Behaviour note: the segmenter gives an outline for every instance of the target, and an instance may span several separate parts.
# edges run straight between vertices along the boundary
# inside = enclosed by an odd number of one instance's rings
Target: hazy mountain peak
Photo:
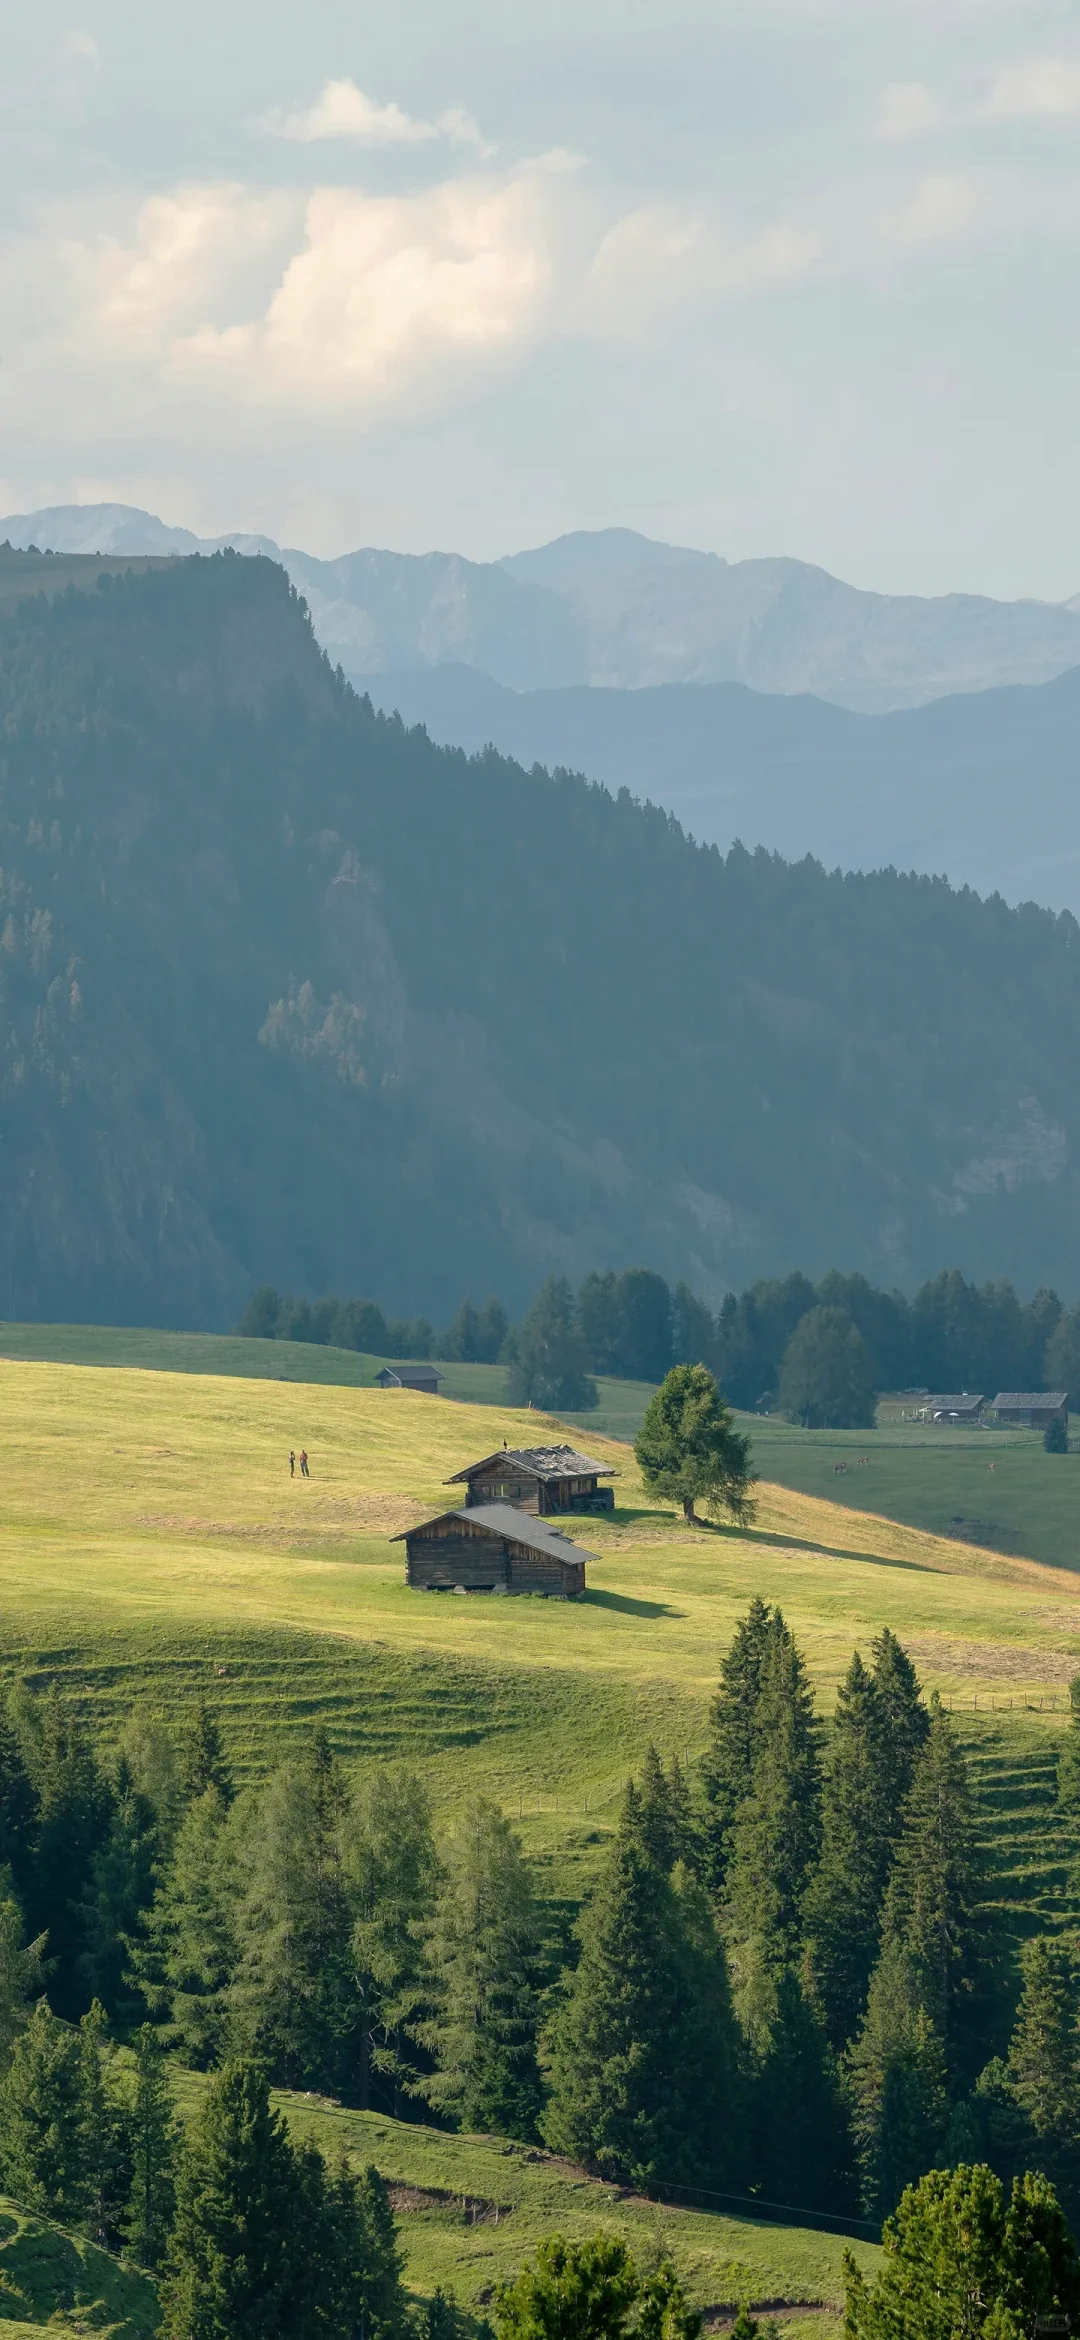
[[[670,545],[624,527],[593,531],[582,530],[565,533],[546,545],[503,557],[498,565],[515,577],[546,585],[555,590],[635,570],[657,570],[688,566],[726,568],[729,564],[715,553]]]

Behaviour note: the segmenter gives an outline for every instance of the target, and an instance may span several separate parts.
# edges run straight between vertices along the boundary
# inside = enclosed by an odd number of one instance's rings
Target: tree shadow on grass
[[[682,1617],[685,1613],[666,1603],[643,1600],[591,1587],[586,1590],[584,1598],[587,1604],[597,1606],[624,1613],[646,1617]]]
[[[841,1561],[863,1563],[888,1570],[933,1574],[942,1572],[927,1563],[848,1547],[830,1546],[822,1542],[774,1531],[746,1528],[737,1531],[723,1530],[736,1536],[740,1542],[750,1542],[767,1548],[801,1551],[814,1556],[833,1558]]]

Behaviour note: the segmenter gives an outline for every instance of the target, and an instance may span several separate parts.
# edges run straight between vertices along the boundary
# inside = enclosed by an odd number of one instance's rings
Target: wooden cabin
[[[383,1388],[404,1388],[437,1395],[441,1377],[433,1367],[427,1364],[400,1365],[383,1367],[375,1378],[377,1385]]]
[[[986,1400],[982,1394],[973,1394],[964,1392],[931,1396],[926,1402],[925,1411],[934,1422],[973,1426],[978,1426]]]
[[[1011,1426],[1022,1426],[1045,1431],[1051,1421],[1055,1419],[1068,1423],[1068,1392],[999,1392],[993,1401],[994,1411],[1000,1424]]]
[[[539,1518],[530,1519],[507,1503],[489,1503],[444,1513],[392,1539],[407,1543],[406,1581],[411,1587],[430,1591],[515,1593],[535,1593],[566,1599],[584,1596],[586,1559],[595,1558]]]
[[[614,1489],[599,1484],[600,1479],[615,1475],[611,1469],[567,1445],[519,1450],[502,1449],[461,1470],[445,1483],[451,1486],[465,1484],[468,1508],[500,1501],[542,1517],[573,1511],[597,1513],[614,1509]]]

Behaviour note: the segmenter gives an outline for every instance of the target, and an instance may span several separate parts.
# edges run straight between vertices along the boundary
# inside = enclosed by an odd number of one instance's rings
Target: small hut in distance
[[[450,1486],[466,1485],[466,1508],[501,1502],[542,1517],[573,1511],[598,1513],[614,1509],[614,1488],[599,1485],[600,1480],[615,1475],[612,1469],[566,1445],[515,1450],[506,1447],[461,1470],[445,1483]]]

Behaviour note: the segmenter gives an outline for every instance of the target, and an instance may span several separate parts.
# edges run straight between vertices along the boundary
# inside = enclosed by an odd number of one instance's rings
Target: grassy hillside
[[[343,2146],[356,2163],[374,2162],[392,2187],[406,2255],[406,2279],[413,2291],[429,2296],[436,2285],[454,2289],[461,2304],[482,2316],[498,2282],[509,2279],[546,2234],[556,2229],[575,2237],[603,2227],[621,2234],[633,2252],[647,2259],[660,2251],[674,2258],[692,2299],[722,2325],[744,2299],[782,2317],[785,2334],[823,2339],[840,2329],[834,2313],[842,2298],[841,2256],[847,2246],[869,2271],[879,2256],[871,2242],[818,2231],[813,2224],[767,2223],[738,2212],[661,2206],[594,2179],[559,2158],[501,2140],[455,2136],[282,2094],[277,2098],[295,2133],[311,2135],[329,2154]]]
[[[100,2340],[147,2340],[158,2322],[155,2284],[136,2269],[124,2267],[81,2235],[73,2234],[31,2214],[0,2195],[0,2321],[9,2340],[47,2324],[53,2332],[100,2335]]]
[[[781,1601],[803,1643],[826,1708],[853,1646],[889,1622],[911,1648],[926,1683],[939,1687],[971,1734],[1023,1723],[1030,1758],[1061,1729],[1067,1681],[1080,1659],[1080,1577],[968,1547],[775,1486],[762,1487],[758,1524],[746,1534],[690,1529],[643,1497],[631,1452],[598,1434],[589,1442],[618,1466],[615,1515],[576,1523],[576,1537],[593,1554],[584,1604],[463,1599],[408,1591],[398,1531],[454,1499],[443,1482],[473,1455],[538,1435],[543,1418],[394,1391],[3,1361],[0,1378],[7,1455],[0,1493],[0,1591],[5,1666],[66,1677],[117,1723],[136,1696],[171,1705],[199,1687],[220,1711],[241,1768],[263,1767],[315,1713],[326,1717],[337,1743],[363,1763],[392,1756],[424,1761],[437,1800],[449,1806],[480,1786],[520,1814],[530,1845],[551,1864],[553,1890],[574,1892],[592,1864],[623,1779],[651,1734],[665,1749],[695,1749],[731,1627],[753,1593]],[[307,1445],[312,1480],[288,1479],[287,1449]]]

